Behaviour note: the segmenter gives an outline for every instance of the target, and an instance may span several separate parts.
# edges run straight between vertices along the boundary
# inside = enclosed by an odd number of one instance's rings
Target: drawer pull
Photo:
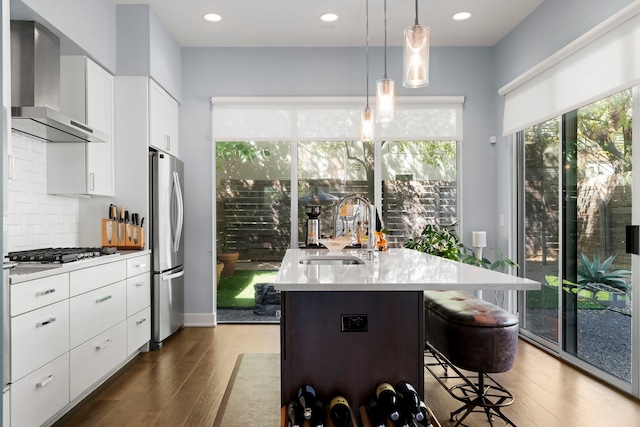
[[[40,382],[36,383],[36,385],[39,389],[40,388],[44,387],[50,383],[54,380],[54,376],[53,375],[49,375],[47,378]]]
[[[96,303],[99,303],[104,302],[111,299],[112,297],[113,296],[109,295],[98,299],[96,299]]]
[[[54,289],[48,289],[48,290],[36,292],[36,297],[39,297],[47,295],[54,293],[55,293],[56,290]]]
[[[137,287],[141,287],[145,286],[145,282],[139,282],[134,285]]]
[[[136,265],[136,268],[142,268],[146,267],[146,263],[143,263]]]
[[[139,325],[145,322],[146,322],[147,319],[145,318],[143,318],[141,319],[137,321],[136,320],[136,325]]]
[[[104,343],[96,346],[96,350],[102,350],[107,347],[107,346],[111,344],[112,340],[111,339],[107,339]]]
[[[44,321],[36,323],[36,327],[41,327],[47,325],[56,321],[56,318],[54,317],[50,317],[50,318]]]

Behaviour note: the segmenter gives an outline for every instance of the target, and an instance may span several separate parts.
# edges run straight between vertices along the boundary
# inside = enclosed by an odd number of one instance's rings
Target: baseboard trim
[[[184,318],[184,327],[211,327],[216,326],[217,322],[215,313],[185,313]]]

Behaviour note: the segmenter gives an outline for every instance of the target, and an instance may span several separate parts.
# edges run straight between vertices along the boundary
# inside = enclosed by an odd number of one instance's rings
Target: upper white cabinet
[[[156,148],[178,157],[178,103],[161,87],[153,80],[149,79],[149,105],[150,145]]]
[[[61,111],[79,121],[108,134],[108,141],[104,143],[50,143],[47,147],[47,189],[50,194],[107,196],[115,196],[114,149],[114,77],[86,56],[61,56]]]

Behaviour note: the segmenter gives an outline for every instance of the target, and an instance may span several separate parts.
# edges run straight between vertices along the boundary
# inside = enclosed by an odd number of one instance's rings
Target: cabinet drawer
[[[74,296],[117,282],[121,281],[126,279],[126,261],[115,262],[70,272],[70,296]]]
[[[67,299],[69,295],[69,274],[65,273],[31,281],[15,284],[10,287],[10,296],[11,300],[10,313],[11,317],[54,303]]]
[[[150,306],[151,296],[151,291],[150,282],[151,278],[149,273],[127,278],[127,317],[149,306]]]
[[[143,345],[150,341],[151,327],[150,329],[151,319],[151,308],[149,307],[135,314],[127,319],[127,355],[131,355],[133,353]]]
[[[69,403],[69,352],[65,354],[22,379],[11,384],[11,426],[40,426]]]
[[[11,319],[11,375],[12,381],[16,381],[26,375],[65,353],[69,350],[69,304],[68,299],[60,302],[29,312]]]
[[[70,400],[73,400],[124,361],[126,357],[126,322],[121,322],[112,328],[74,349],[70,353]]]
[[[150,255],[148,254],[143,256],[127,259],[127,277],[130,277],[149,272],[150,270]]]
[[[126,281],[121,282],[111,285],[74,297],[70,299],[70,348],[74,348],[91,338],[101,333],[120,322],[126,319]]]

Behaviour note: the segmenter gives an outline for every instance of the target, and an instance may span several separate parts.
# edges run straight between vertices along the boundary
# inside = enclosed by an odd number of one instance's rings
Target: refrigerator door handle
[[[176,229],[174,239],[174,252],[178,252],[179,250],[180,243],[183,225],[184,216],[184,212],[182,194],[178,172],[174,171],[173,174],[173,179],[174,183],[176,204],[177,210]]]
[[[172,274],[166,275],[162,275],[161,277],[162,281],[167,281],[175,278],[182,277],[184,274],[184,270],[182,270],[180,271]]]

